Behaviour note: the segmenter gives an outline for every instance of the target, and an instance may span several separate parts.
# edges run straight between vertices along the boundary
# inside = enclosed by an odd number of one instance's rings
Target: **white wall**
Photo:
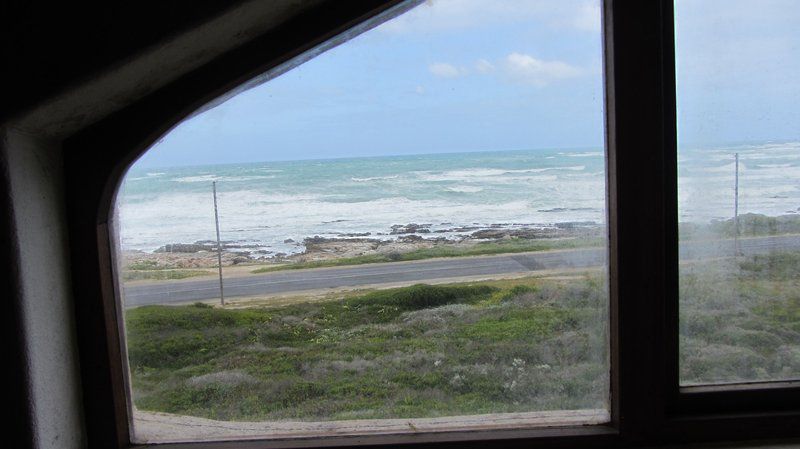
[[[12,227],[17,237],[16,260],[12,261],[17,267],[22,320],[21,325],[27,360],[26,373],[31,406],[34,447],[60,449],[83,448],[85,444],[77,347],[73,310],[63,186],[63,169],[59,145],[20,132],[0,130],[0,158],[4,159],[8,169],[8,184],[12,207]]]

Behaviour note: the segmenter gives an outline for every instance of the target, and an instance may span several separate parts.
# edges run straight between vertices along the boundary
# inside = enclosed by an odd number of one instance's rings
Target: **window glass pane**
[[[123,292],[135,441],[385,433],[597,423],[608,421],[608,364],[605,172],[600,7],[596,1],[431,1],[215,108],[191,118],[169,133],[129,170],[118,196],[119,272]]]
[[[679,165],[680,273],[680,378],[683,385],[800,378],[800,107],[800,9],[794,1],[681,1],[676,1],[676,35]]]

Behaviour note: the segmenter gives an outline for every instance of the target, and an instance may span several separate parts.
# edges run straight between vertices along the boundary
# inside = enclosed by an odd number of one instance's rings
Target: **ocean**
[[[261,250],[268,257],[277,253],[302,253],[304,237],[351,237],[359,235],[391,240],[391,226],[413,223],[429,225],[431,233],[422,236],[455,238],[465,233],[459,227],[481,228],[550,227],[563,223],[606,224],[605,191],[605,158],[602,149],[483,152],[252,163],[153,169],[133,166],[125,177],[118,196],[119,231],[122,249],[151,251],[168,243],[188,243],[215,238],[212,181],[217,181],[221,239]],[[740,155],[740,213],[760,213],[774,215],[800,212],[800,142],[781,142],[681,150],[679,157],[680,221],[704,222],[733,216],[734,152]]]

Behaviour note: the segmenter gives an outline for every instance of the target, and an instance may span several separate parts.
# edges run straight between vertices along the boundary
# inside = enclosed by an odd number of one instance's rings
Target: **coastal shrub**
[[[351,304],[370,302],[381,303],[389,305],[396,305],[407,310],[414,310],[441,306],[458,302],[468,302],[495,292],[496,288],[484,285],[448,286],[434,286],[423,284],[419,284],[406,288],[374,292],[352,301]]]
[[[395,251],[386,254],[386,258],[390,261],[399,261],[403,259],[402,253]]]
[[[123,271],[121,276],[123,281],[148,280],[175,280],[212,274],[212,272],[205,270],[183,270],[161,269],[150,271],[141,271],[137,270],[129,271]]]
[[[460,332],[460,336],[470,339],[496,341],[507,341],[518,340],[535,341],[545,336],[552,335],[555,330],[562,329],[575,324],[574,317],[570,311],[548,307],[536,307],[529,309],[501,310],[483,318],[474,324],[463,326]]]
[[[800,345],[785,345],[778,348],[776,352],[777,364],[781,367],[781,371],[777,378],[784,379],[791,379],[797,377],[796,373],[800,371]]]
[[[129,359],[132,369],[147,367],[173,367],[202,362],[222,354],[227,350],[247,340],[247,333],[242,331],[242,327],[269,321],[270,317],[268,312],[256,309],[244,310],[226,310],[194,305],[185,307],[167,306],[147,306],[126,310],[126,322]]]
[[[408,287],[376,291],[362,296],[348,299],[345,304],[347,307],[356,309],[366,307],[378,315],[383,313],[400,312],[431,308],[456,303],[469,303],[487,297],[498,289],[484,285],[450,286],[434,286],[423,284],[419,284]]]
[[[401,317],[402,321],[409,327],[422,327],[428,329],[442,325],[450,321],[458,320],[460,323],[469,319],[464,316],[471,311],[473,306],[466,304],[449,304],[443,306],[407,312],[403,313]]]
[[[791,296],[784,298],[774,298],[764,301],[753,308],[753,312],[758,315],[767,319],[773,328],[777,328],[784,327],[796,333],[800,333],[800,294],[794,292]]]
[[[800,253],[796,252],[774,252],[766,254],[750,256],[738,264],[746,277],[753,278],[779,280],[795,280],[800,279]]]
[[[159,262],[155,260],[150,260],[144,259],[146,260],[141,260],[133,262],[127,265],[126,268],[130,270],[153,270],[161,268],[175,268],[171,266],[159,266]]]
[[[227,370],[225,371],[221,371],[209,373],[192,377],[188,379],[187,384],[191,386],[198,386],[202,387],[212,384],[216,384],[232,386],[235,385],[256,383],[257,381],[254,377],[240,370]]]
[[[789,252],[774,252],[761,255],[721,259],[681,265],[680,294],[681,378],[686,382],[695,383],[782,379],[799,376],[800,371],[784,356],[781,348],[800,345],[800,296],[797,292],[800,285],[800,254]]]
[[[769,365],[765,356],[749,348],[715,343],[708,343],[689,340],[684,340],[681,357],[682,361],[681,366],[683,378],[692,379],[692,383],[724,382],[737,381],[743,379],[766,379],[770,377],[767,371]]]
[[[794,233],[800,233],[800,216],[794,215],[785,215],[772,217],[761,214],[747,213],[738,216],[739,235],[744,236],[755,236],[774,235]],[[714,233],[728,237],[733,237],[735,233],[734,219],[712,221],[708,226],[708,230]]]
[[[135,405],[140,409],[232,420],[400,418],[594,407],[604,403],[606,379],[604,326],[596,317],[598,308],[570,295],[586,293],[581,288],[569,289],[566,284],[589,282],[585,278],[563,283],[517,280],[436,286],[419,285],[347,296],[320,302],[298,303],[279,307],[230,310],[202,306],[148,307],[128,310],[127,319],[135,337],[129,339]],[[487,301],[497,295],[512,298],[502,302]],[[583,305],[574,308],[566,303],[570,301]]]
[[[506,290],[501,290],[493,295],[492,300],[495,302],[505,302],[510,300],[515,299],[523,295],[535,293],[537,291],[536,287],[527,285],[516,285]]]

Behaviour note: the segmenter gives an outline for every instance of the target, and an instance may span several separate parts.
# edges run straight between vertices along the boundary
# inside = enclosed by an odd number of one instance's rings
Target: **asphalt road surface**
[[[557,269],[598,267],[606,262],[606,252],[604,249],[566,250],[476,257],[444,258],[392,263],[384,263],[300,270],[285,270],[241,277],[224,279],[224,291],[226,298],[296,292],[310,290],[394,283],[412,283],[459,277],[499,275]],[[178,303],[206,300],[219,297],[219,282],[215,279],[132,285],[123,288],[126,307],[154,304]],[[740,250],[744,255],[758,254],[776,250],[800,250],[800,236],[782,236],[740,239]],[[733,255],[735,248],[732,240],[706,242],[689,242],[681,245],[679,257],[683,260]]]

